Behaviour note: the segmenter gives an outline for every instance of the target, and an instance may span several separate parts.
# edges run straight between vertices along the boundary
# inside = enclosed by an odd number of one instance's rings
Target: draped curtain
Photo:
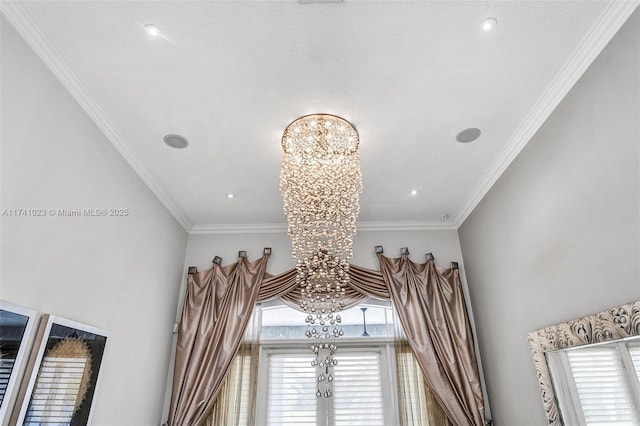
[[[403,254],[400,258],[392,259],[379,254],[381,271],[390,291],[391,298],[405,333],[427,382],[449,418],[456,425],[484,425],[484,405],[472,334],[465,303],[458,269],[445,269],[436,266],[432,259],[421,265],[410,261],[407,255]]]
[[[258,291],[266,269],[268,255],[250,263],[243,256],[237,263],[223,267],[216,264],[209,270],[197,273],[189,274],[185,299],[179,330],[176,352],[171,402],[168,423],[173,426],[202,425],[210,413],[214,401],[240,344],[258,296]]]
[[[381,272],[350,265],[350,286],[346,290],[345,300],[346,308],[354,306],[369,298],[392,300],[409,343],[429,387],[453,424],[480,426],[484,424],[484,406],[471,331],[462,292],[458,270],[438,268],[431,260],[424,264],[415,264],[405,255],[398,259],[391,259],[379,254]],[[216,265],[209,270],[189,275],[186,298],[179,330],[169,421],[170,426],[203,425],[209,414],[244,333],[255,303],[278,298],[298,310],[301,299],[300,286],[296,285],[296,269],[274,276],[265,273],[267,256],[251,263],[242,257],[238,263],[224,267]]]

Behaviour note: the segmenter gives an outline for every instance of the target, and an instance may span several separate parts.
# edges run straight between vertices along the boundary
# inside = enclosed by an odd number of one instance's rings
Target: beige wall
[[[32,208],[45,209],[123,208],[130,210],[128,217],[2,217],[0,299],[108,330],[111,334],[103,366],[102,382],[95,399],[94,425],[158,425],[160,421],[177,295],[180,285],[187,235],[61,85],[4,19],[1,23],[2,144],[1,197],[2,209]]]
[[[546,423],[526,337],[528,332],[556,323],[562,322],[640,298],[640,166],[640,13],[636,12],[606,48],[459,230],[460,237],[492,409],[496,426],[527,425],[542,425]]]

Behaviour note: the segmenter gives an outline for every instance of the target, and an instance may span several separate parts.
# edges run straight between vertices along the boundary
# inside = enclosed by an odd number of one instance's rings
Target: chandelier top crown
[[[311,114],[297,119],[288,125],[282,136],[282,148],[285,153],[300,156],[316,159],[338,156],[347,156],[356,153],[359,147],[359,136],[355,127],[348,121],[341,117],[329,114]]]

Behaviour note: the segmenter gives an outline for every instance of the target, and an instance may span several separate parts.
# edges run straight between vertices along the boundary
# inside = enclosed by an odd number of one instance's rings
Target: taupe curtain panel
[[[484,405],[471,331],[458,270],[439,268],[430,260],[423,264],[417,264],[410,261],[406,255],[394,260],[378,254],[381,271],[374,271],[354,265],[350,266],[350,284],[345,297],[346,307],[354,306],[370,297],[381,299],[392,300],[410,344],[427,382],[452,423],[458,426],[480,426],[484,424]],[[250,263],[243,257],[235,264],[223,267],[216,265],[210,270],[189,274],[187,290],[178,337],[169,420],[169,426],[200,426],[204,424],[240,344],[255,303],[278,298],[298,310],[301,297],[300,288],[296,284],[296,269],[274,276],[265,273],[268,256]]]
[[[168,423],[175,426],[202,425],[207,418],[240,344],[257,299],[261,281],[265,273],[268,255],[250,263],[243,257],[234,264],[225,267],[215,264],[212,269],[198,273],[189,274],[186,293],[177,342],[171,403]]]
[[[389,288],[391,298],[405,333],[429,386],[454,425],[484,425],[484,404],[474,347],[474,343],[465,303],[458,269],[446,269],[436,266],[432,259],[421,265],[410,261],[407,254],[393,260],[378,253],[382,275]]]

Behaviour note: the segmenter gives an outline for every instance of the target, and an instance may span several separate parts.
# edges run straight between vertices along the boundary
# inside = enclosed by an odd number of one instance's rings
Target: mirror
[[[607,357],[609,365],[619,362],[632,369],[629,373],[636,371],[634,365],[640,370],[640,300],[595,314],[564,323],[554,325],[529,333],[528,338],[537,376],[544,408],[549,424],[554,425],[588,424],[580,414],[584,415],[583,403],[577,390],[574,370],[582,363],[581,369],[587,364],[586,370],[594,369],[595,358],[600,357],[601,361]],[[631,410],[640,410],[637,403],[640,399],[639,371],[635,384],[631,375],[629,380],[630,386]],[[599,386],[605,385],[603,379],[595,379],[595,383]],[[596,395],[603,395],[603,391],[594,391]],[[587,401],[587,411],[592,409]],[[623,424],[637,424],[632,421]]]

